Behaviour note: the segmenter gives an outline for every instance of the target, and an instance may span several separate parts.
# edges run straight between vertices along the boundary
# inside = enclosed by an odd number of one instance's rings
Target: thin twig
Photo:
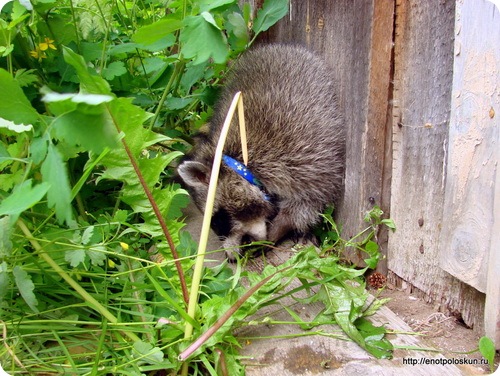
[[[181,263],[180,263],[178,254],[172,237],[166,225],[166,223],[157,204],[153,197],[151,192],[144,179],[141,171],[124,138],[121,139],[122,143],[129,159],[151,205],[164,234],[170,249],[179,277],[184,300],[187,306],[189,303],[189,295]],[[118,129],[118,125],[115,122],[115,124]],[[119,128],[118,131],[120,133]]]

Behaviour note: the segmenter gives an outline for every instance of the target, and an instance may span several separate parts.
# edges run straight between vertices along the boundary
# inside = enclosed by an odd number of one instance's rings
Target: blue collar
[[[271,201],[270,196],[266,192],[264,187],[262,184],[245,165],[234,159],[226,155],[223,155],[223,160],[226,165],[246,180],[253,185],[257,187],[263,192],[264,198],[267,201]]]

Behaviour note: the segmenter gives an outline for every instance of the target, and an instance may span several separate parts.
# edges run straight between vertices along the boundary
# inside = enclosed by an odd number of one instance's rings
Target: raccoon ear
[[[205,165],[199,162],[191,161],[185,161],[178,166],[178,172],[180,176],[186,184],[192,187],[198,187],[202,186],[204,187],[208,186],[210,179],[210,169]]]

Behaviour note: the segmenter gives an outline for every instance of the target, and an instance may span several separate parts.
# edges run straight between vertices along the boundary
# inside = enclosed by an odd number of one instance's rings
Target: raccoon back
[[[269,45],[246,52],[234,65],[219,99],[214,109],[214,114],[210,122],[210,130],[208,138],[215,148],[230,102],[237,91],[242,92],[245,109],[249,156],[249,168],[261,181],[268,190],[283,198],[291,197],[301,200],[316,202],[321,206],[332,202],[340,193],[343,177],[344,155],[344,128],[336,94],[336,86],[330,70],[326,64],[314,54],[302,47],[282,45]],[[225,146],[225,153],[241,160],[241,143],[237,124],[232,124]]]

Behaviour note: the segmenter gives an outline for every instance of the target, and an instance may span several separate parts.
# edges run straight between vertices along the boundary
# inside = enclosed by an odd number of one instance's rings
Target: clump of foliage
[[[226,264],[205,270],[196,317],[189,317],[186,308],[196,245],[182,228],[181,209],[189,202],[186,192],[168,180],[172,175],[171,163],[185,151],[191,135],[206,121],[228,62],[248,47],[258,34],[271,26],[287,13],[287,0],[266,0],[254,19],[249,5],[239,7],[236,0],[154,0],[142,1],[108,0],[13,0],[3,7],[0,19],[0,85],[3,94],[0,103],[0,321],[2,336],[0,363],[8,373],[138,374],[155,374],[159,372],[194,374],[241,374],[245,371],[237,355],[238,343],[231,331],[258,309],[289,295],[284,282],[298,277],[306,291],[320,290],[308,299],[324,301],[325,310],[316,322],[336,321],[352,339],[377,356],[390,357],[391,348],[383,337],[383,329],[375,328],[362,318],[372,313],[374,308],[365,309],[366,293],[361,271],[335,264],[335,256],[320,257],[313,248],[304,249],[279,268],[267,267],[262,274],[241,271],[234,276]],[[184,339],[184,329],[187,322],[194,327],[193,339]],[[371,238],[360,246],[377,258]],[[247,289],[239,282],[243,278],[251,283]]]

